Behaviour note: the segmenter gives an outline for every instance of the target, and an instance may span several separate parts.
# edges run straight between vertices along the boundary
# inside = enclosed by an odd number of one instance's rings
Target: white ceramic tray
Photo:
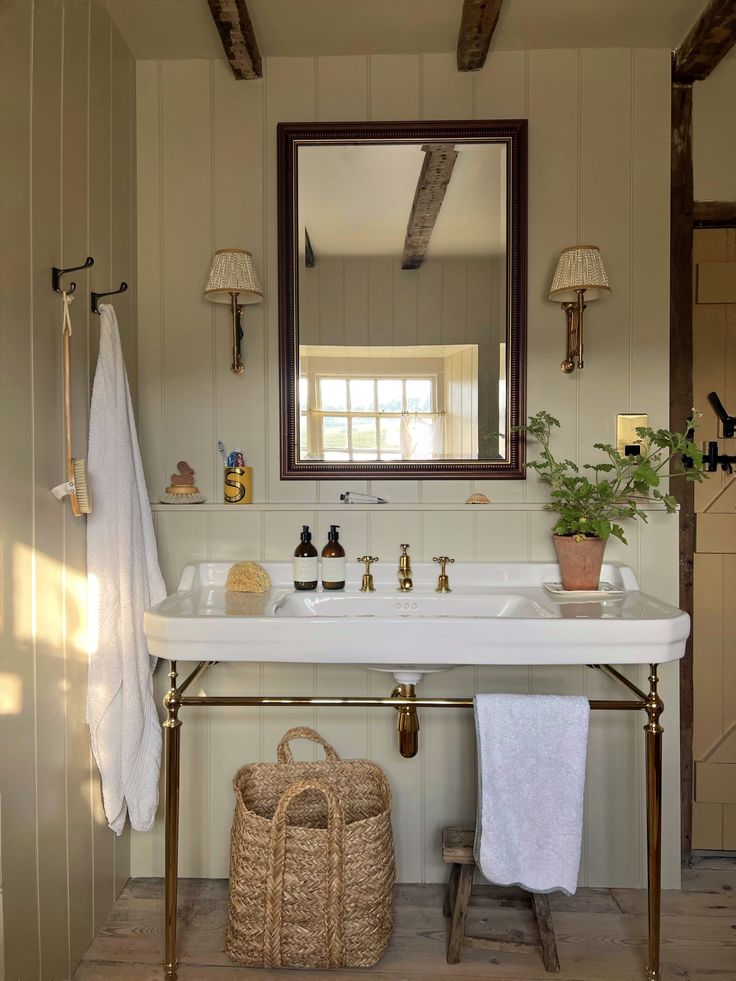
[[[565,590],[561,582],[543,582],[544,589],[551,595],[557,598],[567,598],[574,599],[589,598],[593,599],[608,598],[613,598],[625,595],[625,590],[606,582],[600,582],[598,590]]]

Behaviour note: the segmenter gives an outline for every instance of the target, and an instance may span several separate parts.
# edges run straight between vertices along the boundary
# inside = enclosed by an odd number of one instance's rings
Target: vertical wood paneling
[[[94,254],[106,285],[112,250],[130,254],[134,197],[131,166],[133,150],[130,128],[135,101],[131,89],[130,56],[121,44],[117,49],[121,89],[115,93],[111,70],[111,21],[103,6],[42,0],[4,8],[0,95],[3,138],[0,150],[0,232],[2,249],[0,391],[3,418],[13,423],[3,427],[1,459],[11,468],[3,476],[3,630],[1,675],[21,683],[18,712],[4,716],[4,742],[14,750],[1,756],[3,796],[2,832],[4,947],[5,975],[14,978],[70,978],[94,931],[110,910],[117,880],[127,876],[127,837],[116,847],[102,815],[98,780],[92,771],[85,715],[87,660],[85,526],[48,493],[65,472],[62,425],[61,302],[48,283],[51,265],[74,265]],[[85,457],[89,389],[88,272],[80,272],[72,319],[73,455]],[[118,192],[111,194],[111,125],[121,123],[114,147],[119,155]],[[135,381],[135,330],[128,345],[131,378]]]
[[[637,412],[637,405],[646,405],[651,426],[667,426],[669,409],[668,384],[651,386],[651,366],[655,361],[664,368],[668,361],[669,329],[669,168],[671,137],[670,109],[671,88],[665,67],[669,64],[669,52],[637,49],[633,54],[632,183],[631,216],[631,310],[632,326],[630,411]],[[647,262],[637,261],[638,256],[647,256]],[[648,98],[639,97],[645,91]]]
[[[22,582],[26,596],[33,576],[31,543],[34,503],[28,489],[33,486],[32,339],[28,326],[32,319],[31,198],[31,160],[33,12],[29,4],[14,4],[5,8],[3,27],[11,41],[4,45],[0,69],[0,111],[4,129],[0,147],[0,237],[3,261],[0,267],[0,301],[4,326],[0,334],[0,405],[3,419],[14,419],[14,424],[0,428],[0,465],[4,489],[0,520],[2,527],[2,603],[4,628],[0,636],[2,671],[14,674],[23,696],[14,716],[3,719],[3,729],[13,741],[13,752],[0,754],[3,788],[12,788],[12,807],[9,790],[2,790],[2,841],[4,952],[4,969],[7,977],[37,977],[39,970],[39,939],[35,927],[26,933],[28,924],[38,923],[38,896],[36,838],[34,830],[36,810],[36,782],[34,776],[36,740],[36,714],[33,693],[35,659],[29,607],[21,608],[17,591]]]
[[[407,120],[421,118],[421,57],[417,55],[400,55],[388,54],[371,56],[369,60],[370,70],[370,107],[369,118],[380,120]]]
[[[164,323],[165,418],[166,422],[165,467],[174,469],[177,460],[188,460],[197,472],[198,487],[210,499],[214,494],[213,469],[206,464],[212,461],[215,448],[212,437],[214,392],[212,339],[214,311],[202,308],[202,292],[211,259],[212,225],[212,172],[210,71],[208,62],[179,63],[166,61],[162,68],[162,163],[166,177],[163,189],[162,217],[167,234],[163,258],[163,288],[166,299],[166,315]]]
[[[356,121],[366,119],[368,110],[368,82],[369,60],[366,56],[330,56],[317,59],[317,119],[331,121]]]
[[[179,855],[179,866],[181,875],[209,874],[209,850],[210,724],[211,708],[196,708],[186,711],[186,718],[181,730],[181,751],[190,779],[183,780],[180,794],[181,828]],[[169,592],[175,590],[183,567],[187,562],[207,559],[209,549],[207,513],[201,512],[190,515],[174,512],[158,514],[157,531],[160,564]],[[178,666],[181,681],[193,666],[182,662]],[[159,675],[163,681],[169,662],[163,662],[159,667]],[[158,826],[156,834],[160,837],[162,829]],[[163,854],[162,841],[158,853]]]
[[[579,191],[580,212],[579,241],[600,245],[613,292],[600,302],[588,304],[587,354],[584,371],[579,371],[578,458],[582,463],[590,460],[594,441],[614,441],[616,412],[626,411],[629,397],[626,387],[629,371],[632,329],[631,284],[633,257],[631,248],[632,196],[632,97],[633,51],[621,49],[582,51],[581,56],[580,147],[579,152],[580,168]],[[658,252],[664,252],[666,240],[662,234]],[[601,194],[602,182],[607,193]]]
[[[530,414],[543,408],[560,420],[563,429],[555,432],[555,453],[575,460],[577,453],[577,374],[564,376],[558,367],[565,354],[564,321],[559,305],[550,303],[547,297],[559,252],[578,240],[578,197],[580,182],[578,151],[580,82],[579,73],[579,53],[575,51],[533,51],[528,53],[529,181],[529,230],[528,351],[532,352],[527,366],[527,409]],[[526,484],[526,500],[545,500],[548,492],[529,474]],[[536,453],[535,447],[529,446],[529,456]]]
[[[474,74],[458,72],[455,53],[422,54],[422,108],[421,119],[470,119],[473,113],[473,96]]]
[[[264,85],[261,80],[245,86],[234,78],[228,65],[216,61],[212,66],[212,115],[213,217],[211,249],[234,247],[251,251],[259,276],[265,276],[263,222],[264,198]],[[253,468],[254,500],[266,500],[266,407],[264,366],[266,348],[264,304],[247,305],[243,314],[245,374],[234,376],[230,369],[232,359],[231,316],[227,305],[214,304],[200,298],[203,314],[214,318],[215,328],[214,360],[215,414],[208,455],[201,465],[213,467],[214,500],[222,500],[222,474],[220,457],[215,451],[216,440],[222,439],[229,450],[240,446]],[[208,266],[200,272],[198,282],[207,275]]]
[[[111,257],[111,105],[111,23],[105,10],[96,4],[91,4],[90,44],[89,143],[90,177],[89,206],[89,231],[90,253],[95,259],[95,265],[88,275],[89,288],[106,291],[112,282]],[[92,766],[93,797],[94,865],[94,931],[100,930],[112,902],[114,890],[114,843],[104,815],[99,777],[96,766]],[[99,330],[96,317],[94,325],[90,315],[89,352],[90,376],[94,373],[99,345]]]
[[[86,526],[73,517],[68,507],[63,507],[65,555],[65,640],[67,708],[66,721],[67,768],[66,783],[69,869],[69,894],[75,900],[69,904],[69,930],[70,964],[78,963],[93,937],[93,842],[90,818],[91,795],[89,731],[86,722],[86,692],[88,657],[84,634],[86,589]],[[64,258],[85,257],[88,253],[88,127],[89,5],[76,4],[64,8],[64,51],[62,191],[62,229]],[[74,309],[73,392],[88,393],[88,306],[80,303]],[[85,396],[73,400],[73,427],[78,437],[87,432],[88,401]],[[134,111],[135,100],[129,92],[130,111]],[[131,360],[137,364],[137,353]]]
[[[63,525],[55,499],[48,494],[37,496],[33,545],[36,553],[34,630],[36,661],[35,695],[37,718],[37,738],[41,747],[37,757],[37,845],[40,857],[38,870],[41,973],[61,977],[68,966],[68,922],[65,785],[65,718],[63,636]],[[61,343],[58,302],[39,272],[53,264],[61,251],[61,83],[63,76],[62,48],[59,41],[62,31],[62,10],[56,3],[45,2],[34,5],[33,111],[32,142],[36,148],[47,142],[57,150],[52,156],[34,152],[32,160],[32,231],[34,279],[33,300],[33,348],[40,353],[33,361],[34,417],[48,422],[34,432],[34,469],[41,488],[55,485],[63,462],[62,399],[58,357]]]
[[[138,319],[140,323],[138,334],[138,384],[140,411],[137,419],[141,452],[149,494],[155,499],[157,490],[166,487],[167,470],[164,460],[164,414],[165,380],[163,357],[163,320],[165,309],[165,296],[163,290],[163,256],[166,245],[162,235],[162,215],[161,188],[162,183],[161,130],[161,64],[153,61],[140,61],[136,63],[137,187],[137,240],[138,252],[137,273]]]
[[[314,120],[316,112],[316,73],[315,58],[274,58],[267,61],[265,72],[266,86],[265,107],[264,156],[266,171],[266,203],[264,236],[267,244],[264,275],[271,288],[264,301],[267,329],[266,397],[267,405],[266,444],[270,449],[263,465],[267,467],[267,501],[286,501],[316,500],[317,484],[312,481],[279,481],[280,468],[278,453],[273,452],[279,441],[278,310],[276,288],[278,272],[277,247],[277,202],[276,125],[280,121]]]
[[[265,501],[303,504],[302,512],[161,513],[162,562],[171,589],[188,557],[288,559],[302,523],[311,524],[320,548],[329,523],[339,520],[349,555],[368,548],[394,568],[400,541],[410,541],[416,560],[440,553],[482,560],[553,560],[548,513],[475,509],[465,512],[311,511],[313,500],[336,500],[343,483],[281,482],[278,477],[275,124],[288,119],[528,117],[530,122],[529,325],[529,409],[547,408],[564,424],[554,446],[562,454],[588,461],[593,440],[609,437],[616,413],[630,406],[655,416],[667,402],[666,311],[667,235],[666,187],[649,185],[667,166],[669,68],[665,51],[547,51],[493,53],[480,74],[458,77],[448,55],[269,59],[264,82],[249,88],[232,82],[219,65],[177,64],[184,90],[207,91],[210,102],[200,113],[198,161],[210,153],[214,231],[201,228],[206,244],[219,247],[222,228],[230,238],[257,219],[260,182],[266,193],[261,235],[264,349],[252,348],[245,386],[227,376],[226,325],[218,319],[215,334],[215,396],[202,365],[189,391],[199,411],[196,433],[211,450],[221,432],[254,434],[256,482],[262,473]],[[285,711],[259,714],[242,710],[235,716],[215,710],[206,724],[209,811],[191,800],[199,827],[187,826],[186,865],[198,874],[225,874],[233,771],[246,760],[273,759],[277,739],[290,724],[315,724],[345,754],[368,755],[386,768],[395,791],[394,822],[401,880],[442,879],[437,833],[442,822],[472,819],[473,747],[471,719],[423,712],[420,757],[404,762],[396,755],[394,725],[382,712]],[[582,880],[591,885],[641,883],[641,730],[628,716],[593,719]],[[427,265],[409,285],[390,265],[347,263],[315,292],[314,310],[338,325],[346,315],[370,344],[391,336],[398,311],[415,310],[417,325],[444,325],[448,340],[463,340],[493,291],[491,284],[468,276],[469,293],[431,291]],[[581,376],[565,377],[558,370],[564,351],[564,318],[546,295],[559,251],[583,236],[602,246],[615,293],[589,310],[589,360]],[[222,665],[206,680],[207,690],[340,693],[390,690],[391,676],[349,667]],[[463,695],[469,691],[610,692],[609,682],[587,669],[465,668],[424,679],[423,691]],[[642,587],[671,600],[677,595],[668,570],[675,568],[676,528],[665,515],[647,527],[627,529],[628,548],[611,542],[607,557],[641,568]],[[139,104],[140,159],[149,159],[167,198],[170,179],[183,186],[195,171],[184,153],[160,157],[157,110]],[[472,488],[464,481],[371,481],[370,488],[396,502],[463,501]],[[495,501],[543,500],[547,490],[532,482],[474,482]],[[676,724],[667,724],[668,800],[676,811]],[[677,838],[672,815],[666,822],[668,882],[676,880]],[[171,439],[177,423],[163,423],[166,474],[178,458]],[[154,66],[139,66],[139,99],[156,90]],[[157,245],[165,255],[173,232],[165,218]],[[669,705],[677,699],[672,673],[662,672]],[[155,221],[140,208],[142,244]],[[159,828],[154,848],[154,868],[161,869],[162,839]],[[185,782],[203,780],[185,756]],[[150,175],[141,178],[150,191],[154,217],[157,206]],[[173,368],[166,363],[161,380],[169,391]],[[148,869],[135,840],[136,870]],[[148,398],[161,397],[152,382]],[[165,132],[173,125],[164,108]],[[183,128],[177,146],[186,150]],[[228,132],[233,117],[241,128]]]
[[[128,291],[105,300],[114,305],[120,329],[121,344],[125,360],[133,405],[137,406],[137,330],[132,311],[136,309],[136,283],[134,265],[133,227],[131,220],[131,203],[134,199],[133,187],[135,172],[134,159],[131,152],[135,146],[131,131],[135,123],[135,106],[130,103],[131,78],[135,69],[134,61],[121,35],[113,24],[111,34],[111,88],[110,111],[111,116],[110,151],[111,242],[110,281],[102,290],[117,289],[122,280],[128,283]],[[98,318],[94,317],[94,329],[98,330]]]

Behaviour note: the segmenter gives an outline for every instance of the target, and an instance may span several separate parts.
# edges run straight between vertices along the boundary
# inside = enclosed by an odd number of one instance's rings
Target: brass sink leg
[[[418,749],[418,735],[420,727],[416,706],[401,706],[397,709],[398,713],[397,729],[399,738],[399,751],[403,758],[410,758],[416,756]],[[393,690],[391,697],[416,698],[415,684],[399,684]]]
[[[180,735],[181,721],[178,717],[181,696],[177,688],[177,666],[175,661],[169,661],[169,678],[170,686],[164,698],[164,705],[167,715],[164,724],[165,816],[165,868],[164,965],[166,981],[174,981],[177,977],[176,943],[177,913],[179,822]]]

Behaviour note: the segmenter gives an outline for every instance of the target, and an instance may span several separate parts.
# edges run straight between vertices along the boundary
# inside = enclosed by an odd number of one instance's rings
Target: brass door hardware
[[[441,593],[448,593],[452,591],[449,584],[449,578],[446,572],[446,564],[454,564],[455,559],[447,556],[433,556],[433,561],[440,564],[440,573],[438,579],[438,583],[435,591]]]
[[[373,576],[370,570],[371,564],[379,561],[379,557],[375,556],[365,555],[356,559],[356,561],[365,563],[365,571],[363,575],[360,591],[365,592],[371,592],[375,591]]]
[[[639,427],[649,427],[648,414],[634,413],[619,413],[616,417],[616,446],[619,454],[623,457],[645,455],[647,448],[646,443],[636,431]]]
[[[401,544],[399,548],[403,549],[399,559],[399,568],[398,572],[399,586],[399,591],[405,592],[412,590],[413,586],[411,563],[410,557],[408,554],[409,544]]]

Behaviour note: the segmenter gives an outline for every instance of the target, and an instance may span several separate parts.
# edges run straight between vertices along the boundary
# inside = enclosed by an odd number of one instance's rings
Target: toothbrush
[[[226,450],[225,445],[223,441],[219,440],[217,443],[217,448],[220,454],[222,459],[223,467],[227,466]]]

